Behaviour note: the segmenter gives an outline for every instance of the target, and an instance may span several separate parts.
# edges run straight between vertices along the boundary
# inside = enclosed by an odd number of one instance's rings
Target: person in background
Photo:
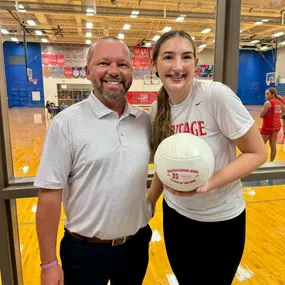
[[[284,144],[285,134],[285,115],[284,113],[281,117],[282,121],[283,136],[283,142]],[[284,106],[285,104],[285,96],[280,96],[282,99]]]
[[[270,156],[270,161],[274,161],[276,154],[276,149],[277,137],[279,132],[281,128],[281,119],[280,117],[284,111],[284,103],[282,97],[278,95],[278,90],[272,87],[266,90],[265,95],[266,100],[261,111],[260,116],[263,120],[262,127],[260,131],[265,144],[269,141],[270,149],[271,149]]]
[[[152,135],[152,149],[154,154],[161,141],[173,134],[180,133],[190,133],[199,136],[207,142],[212,149],[215,160],[215,169],[213,175],[206,184],[193,191],[181,192],[163,186],[155,172],[148,195],[154,207],[160,195],[164,190],[163,209],[163,229],[167,255],[173,271],[180,285],[210,285],[231,285],[244,251],[246,222],[245,202],[243,196],[240,178],[247,175],[264,163],[267,156],[266,148],[253,119],[234,92],[227,86],[219,82],[198,80],[193,77],[197,61],[195,45],[190,35],[183,31],[171,31],[162,35],[156,43],[153,54],[153,70],[161,80],[162,86],[158,94],[157,99],[152,105],[150,112],[153,130]],[[240,156],[236,157],[236,146],[241,152]]]
[[[147,268],[149,256],[149,244],[152,232],[148,223],[152,215],[152,206],[146,195],[146,187],[150,154],[150,143],[151,125],[148,113],[127,103],[125,96],[132,83],[132,68],[130,51],[124,43],[113,37],[104,37],[92,45],[88,51],[86,71],[87,77],[92,83],[93,89],[88,99],[73,105],[59,113],[52,121],[46,135],[43,154],[34,185],[40,188],[36,218],[36,223],[41,259],[41,285],[85,285],[89,284],[106,285],[110,279],[112,285],[137,285],[142,284]],[[60,248],[62,269],[58,263],[56,245],[58,228],[61,212],[61,204],[62,198],[66,216],[65,231]]]
[[[51,108],[50,110],[51,105],[49,100],[47,100],[46,103],[46,108],[49,114],[51,114]]]

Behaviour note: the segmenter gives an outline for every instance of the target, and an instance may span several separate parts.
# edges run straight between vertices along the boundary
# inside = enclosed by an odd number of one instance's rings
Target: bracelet
[[[57,265],[58,263],[58,261],[56,260],[51,263],[44,265],[42,265],[41,263],[40,268],[44,270],[44,269],[48,269]]]

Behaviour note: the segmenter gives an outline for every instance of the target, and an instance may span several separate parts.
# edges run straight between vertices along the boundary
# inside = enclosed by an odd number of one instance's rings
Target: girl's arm
[[[260,114],[260,118],[264,118],[264,117],[267,112],[271,107],[271,104],[268,100],[263,106],[262,110]]]
[[[153,209],[153,214],[154,216],[155,208],[156,203],[163,191],[163,186],[155,171],[152,181],[150,188],[150,189],[147,196],[150,201],[151,201]]]

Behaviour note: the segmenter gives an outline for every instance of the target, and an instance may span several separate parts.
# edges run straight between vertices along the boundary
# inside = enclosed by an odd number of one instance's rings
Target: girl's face
[[[194,49],[192,43],[186,38],[177,36],[169,39],[161,45],[158,55],[157,59],[153,66],[153,71],[158,73],[164,87],[169,94],[174,94],[175,97],[175,92],[179,92],[184,91],[189,94],[195,70],[196,63],[196,59],[194,57]]]
[[[266,100],[270,100],[275,97],[274,96],[274,95],[269,92],[271,91],[267,90],[266,89],[265,96]]]

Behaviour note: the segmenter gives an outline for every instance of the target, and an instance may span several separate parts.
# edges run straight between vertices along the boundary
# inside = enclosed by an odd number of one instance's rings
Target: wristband
[[[58,261],[56,260],[51,263],[44,265],[42,265],[41,263],[40,268],[44,270],[44,269],[48,269],[57,265],[58,263]]]

